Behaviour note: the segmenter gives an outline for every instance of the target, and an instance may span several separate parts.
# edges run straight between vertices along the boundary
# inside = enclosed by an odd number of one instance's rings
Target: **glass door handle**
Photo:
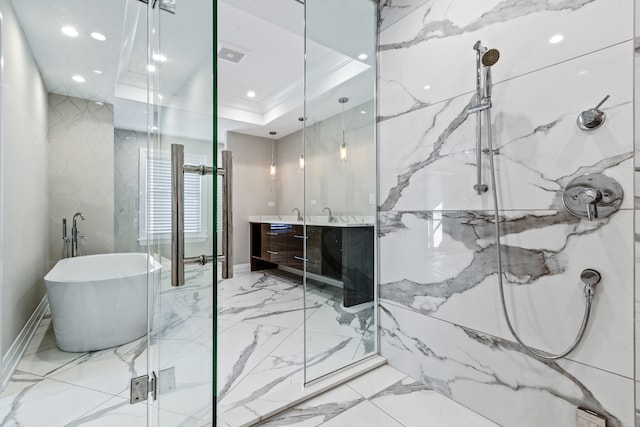
[[[198,165],[189,165],[184,163],[184,146],[180,144],[171,144],[171,161],[172,169],[171,182],[172,224],[172,278],[171,282],[172,286],[179,287],[184,285],[184,266],[192,264],[204,265],[220,258],[212,255],[202,255],[195,257],[185,258],[184,253],[184,173],[192,173],[203,175],[212,175],[214,171],[213,167]],[[230,239],[227,237],[223,251],[223,277],[229,273],[231,262]],[[229,198],[229,207],[231,193],[226,191],[228,186],[230,191],[230,167],[224,168],[217,173],[223,176],[225,191],[225,198]],[[225,222],[224,232],[230,234],[230,225]],[[223,163],[225,159],[225,152],[223,152]],[[230,152],[227,151],[229,159],[230,164]],[[225,209],[229,214],[231,209]]]

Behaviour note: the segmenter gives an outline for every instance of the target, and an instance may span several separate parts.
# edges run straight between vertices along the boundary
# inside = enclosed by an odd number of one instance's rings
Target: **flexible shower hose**
[[[585,301],[585,310],[584,315],[580,329],[573,343],[564,351],[558,354],[554,354],[538,351],[524,343],[515,330],[508,313],[506,305],[503,278],[503,274],[500,236],[499,217],[499,208],[496,187],[496,177],[494,163],[494,156],[492,140],[491,119],[491,109],[486,110],[487,135],[490,164],[494,210],[494,218],[496,241],[499,289],[502,308],[506,322],[511,333],[520,345],[530,354],[540,359],[547,360],[556,360],[562,358],[567,355],[575,349],[582,339],[589,320],[594,292],[594,287],[591,285],[585,285],[584,291]]]

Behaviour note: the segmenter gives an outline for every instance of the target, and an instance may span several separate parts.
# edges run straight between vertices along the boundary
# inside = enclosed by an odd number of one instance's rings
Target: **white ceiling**
[[[115,127],[146,132],[147,77],[161,76],[156,81],[163,99],[156,102],[161,106],[161,117],[173,117],[172,121],[162,123],[162,132],[199,139],[210,140],[213,133],[212,106],[213,96],[212,73],[212,2],[208,0],[179,1],[176,15],[161,11],[159,25],[162,29],[159,44],[168,61],[159,64],[157,73],[147,73],[147,30],[146,5],[136,0],[11,0],[39,67],[45,84],[50,92],[113,104]],[[61,32],[62,26],[73,26],[80,34],[72,39]],[[89,34],[95,31],[106,35],[106,41],[95,41]],[[86,80],[83,84],[71,80],[73,75],[82,75]],[[103,74],[96,74],[92,70],[100,70]]]
[[[160,12],[160,51],[168,58],[155,73],[147,73],[147,29],[145,4],[137,0],[11,0],[40,69],[49,92],[113,104],[115,127],[143,131],[147,129],[146,106],[148,77],[159,86],[162,131],[168,134],[210,140],[213,133],[213,56],[223,46],[246,54],[239,64],[217,59],[218,107],[218,138],[223,141],[228,130],[266,137],[272,129],[281,137],[300,129],[304,106],[303,80],[304,72],[304,6],[296,0],[218,0],[217,45],[215,52],[212,41],[212,0],[181,0],[176,2],[176,15]],[[350,105],[355,106],[371,99],[373,91],[371,87],[373,57],[358,61],[357,54],[371,48],[374,38],[345,36],[347,30],[362,24],[362,12],[342,0],[328,0],[326,9],[313,12],[313,27],[308,24],[307,57],[309,61],[307,75],[308,121],[321,120],[342,111],[337,99],[343,95],[351,98]],[[63,35],[60,29],[66,25],[74,26],[80,34],[76,39]],[[103,43],[88,36],[93,30],[104,34],[107,39]],[[86,83],[76,83],[70,77],[79,74],[86,78]],[[253,99],[246,96],[249,89],[257,93]]]
[[[246,54],[238,64],[218,59],[218,87],[219,127],[221,131],[232,130],[238,132],[268,137],[270,131],[275,129],[281,137],[300,129],[302,125],[298,118],[304,115],[304,95],[303,79],[305,71],[304,6],[295,0],[220,0],[218,4],[218,51],[225,46]],[[306,74],[308,123],[320,120],[339,113],[343,107],[336,100],[344,95],[351,99],[350,105],[356,106],[373,98],[373,63],[375,36],[366,37],[366,32],[357,30],[367,21],[363,19],[362,2],[345,2],[341,0],[322,1],[322,7],[308,12],[313,19],[307,21],[307,67]],[[371,52],[366,60],[356,59],[361,52]],[[256,95],[253,99],[247,96],[248,91],[254,91]],[[375,22],[368,22],[375,29]]]

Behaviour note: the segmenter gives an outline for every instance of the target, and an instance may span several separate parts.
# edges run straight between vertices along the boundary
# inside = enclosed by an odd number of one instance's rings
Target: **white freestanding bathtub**
[[[114,347],[137,339],[147,334],[147,270],[159,276],[162,266],[145,253],[120,253],[74,257],[60,260],[44,278],[48,297],[57,344],[61,350],[71,352],[84,352]]]

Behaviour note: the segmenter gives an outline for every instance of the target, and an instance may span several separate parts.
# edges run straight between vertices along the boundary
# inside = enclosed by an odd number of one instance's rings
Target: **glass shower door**
[[[376,110],[375,98],[376,76],[376,3],[369,0],[305,0],[305,163],[304,167],[306,235],[305,261],[305,381],[309,382],[377,353],[377,342],[375,237],[376,195]]]
[[[208,0],[186,1],[149,1],[149,47],[147,68],[149,72],[149,140],[158,171],[158,182],[164,192],[155,194],[158,218],[150,224],[168,225],[168,232],[160,231],[154,235],[150,253],[164,266],[159,278],[150,277],[151,299],[150,304],[154,307],[151,321],[150,350],[151,365],[157,377],[157,400],[150,403],[151,425],[169,426],[182,425],[210,425],[213,419],[214,301],[214,256],[217,252],[214,218],[216,148],[213,125],[213,2]]]

